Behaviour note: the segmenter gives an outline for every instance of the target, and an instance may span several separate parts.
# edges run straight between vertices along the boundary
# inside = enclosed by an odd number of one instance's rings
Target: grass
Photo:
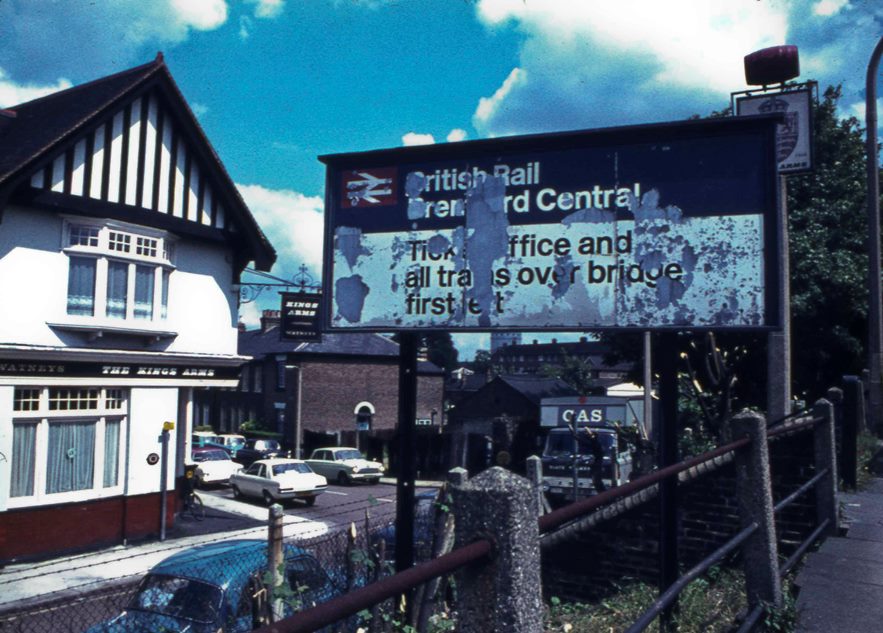
[[[857,490],[865,489],[875,477],[869,470],[869,464],[871,459],[878,449],[879,441],[877,437],[871,433],[863,432],[858,435],[857,442],[857,461],[858,465],[857,484]]]
[[[723,633],[733,631],[736,618],[746,610],[746,599],[744,591],[744,576],[741,570],[715,567],[710,570],[706,576],[691,583],[681,594],[677,619],[678,633]],[[626,630],[656,600],[657,592],[655,587],[635,582],[622,587],[618,593],[596,604],[568,603],[553,597],[545,624],[545,633],[616,633]],[[796,609],[793,588],[789,579],[782,582],[784,598],[782,607],[769,611],[763,626],[759,626],[757,630],[779,633],[794,633],[796,622]],[[647,630],[657,630],[657,625],[653,624]]]

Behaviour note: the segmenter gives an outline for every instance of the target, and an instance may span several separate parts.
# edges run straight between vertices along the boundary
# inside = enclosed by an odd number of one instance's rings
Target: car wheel
[[[311,497],[306,497],[304,500],[307,506],[314,506],[316,502],[316,497],[314,496],[309,496]]]
[[[231,487],[234,498],[238,499],[242,499],[242,494],[239,488],[235,485],[231,485]]]
[[[265,489],[262,493],[263,501],[264,499],[265,504],[269,506],[273,504],[274,500],[271,494],[266,490]]]
[[[339,485],[350,485],[350,478],[345,471],[340,471],[337,476],[336,480]]]

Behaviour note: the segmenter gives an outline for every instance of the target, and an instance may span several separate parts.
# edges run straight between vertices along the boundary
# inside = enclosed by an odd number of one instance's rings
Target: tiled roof
[[[553,397],[578,396],[576,391],[561,379],[532,375],[516,374],[518,375],[504,375],[498,376],[497,380],[504,382],[534,403],[539,404],[542,398]]]
[[[278,326],[272,326],[264,332],[258,329],[239,333],[239,353],[255,357],[277,354],[293,353],[307,355],[344,356],[357,357],[381,357],[393,360],[399,357],[399,344],[379,334],[367,333],[324,333],[320,342],[304,342],[281,340]],[[420,361],[417,370],[422,374],[444,373],[442,369],[427,361]]]

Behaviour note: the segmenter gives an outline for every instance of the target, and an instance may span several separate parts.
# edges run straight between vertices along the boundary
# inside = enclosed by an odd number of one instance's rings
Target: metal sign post
[[[170,431],[174,429],[174,422],[164,422],[160,438],[161,445],[160,474],[160,493],[161,497],[160,504],[160,541],[164,541],[166,537],[166,524],[167,504],[168,454],[169,437]]]
[[[416,457],[415,425],[417,393],[417,352],[419,336],[413,333],[402,333],[400,341],[399,377],[399,415],[397,431],[397,443],[399,462],[399,470],[397,479],[395,564],[397,573],[412,568],[414,562],[414,520]],[[409,610],[412,606],[411,595],[407,595],[406,604]]]

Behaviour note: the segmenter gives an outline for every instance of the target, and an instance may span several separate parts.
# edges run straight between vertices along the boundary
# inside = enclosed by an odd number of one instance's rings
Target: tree
[[[842,92],[839,87],[828,87],[814,112],[814,173],[787,178],[788,195],[791,283],[792,340],[811,343],[793,346],[793,367],[794,393],[813,399],[820,397],[828,387],[839,383],[844,374],[859,374],[865,365],[864,342],[867,332],[867,226],[864,141],[862,128],[855,117],[837,118],[837,104]]]
[[[591,395],[599,392],[603,393],[603,388],[599,388],[593,376],[592,365],[588,360],[572,356],[564,352],[562,360],[559,364],[552,365],[547,364],[540,367],[540,373],[545,376],[559,379],[573,388],[581,395]]]
[[[865,365],[864,342],[867,330],[867,228],[864,142],[862,129],[856,117],[838,118],[837,106],[841,93],[840,87],[829,87],[813,110],[814,154],[814,172],[787,177],[792,339],[792,382],[794,395],[811,400],[821,397],[828,388],[839,383],[843,374],[859,374]],[[736,380],[731,389],[732,411],[747,406],[765,407],[766,379],[766,338],[759,334],[720,332],[716,338],[717,345],[730,360]],[[603,335],[615,358],[637,361],[641,358],[638,336]],[[690,337],[680,337],[683,353],[690,353]],[[638,373],[630,377],[641,385]]]
[[[446,331],[437,331],[433,330],[422,334],[423,344],[427,349],[428,360],[438,366],[442,368],[448,373],[457,367],[458,357],[458,351],[454,345],[450,333]]]

